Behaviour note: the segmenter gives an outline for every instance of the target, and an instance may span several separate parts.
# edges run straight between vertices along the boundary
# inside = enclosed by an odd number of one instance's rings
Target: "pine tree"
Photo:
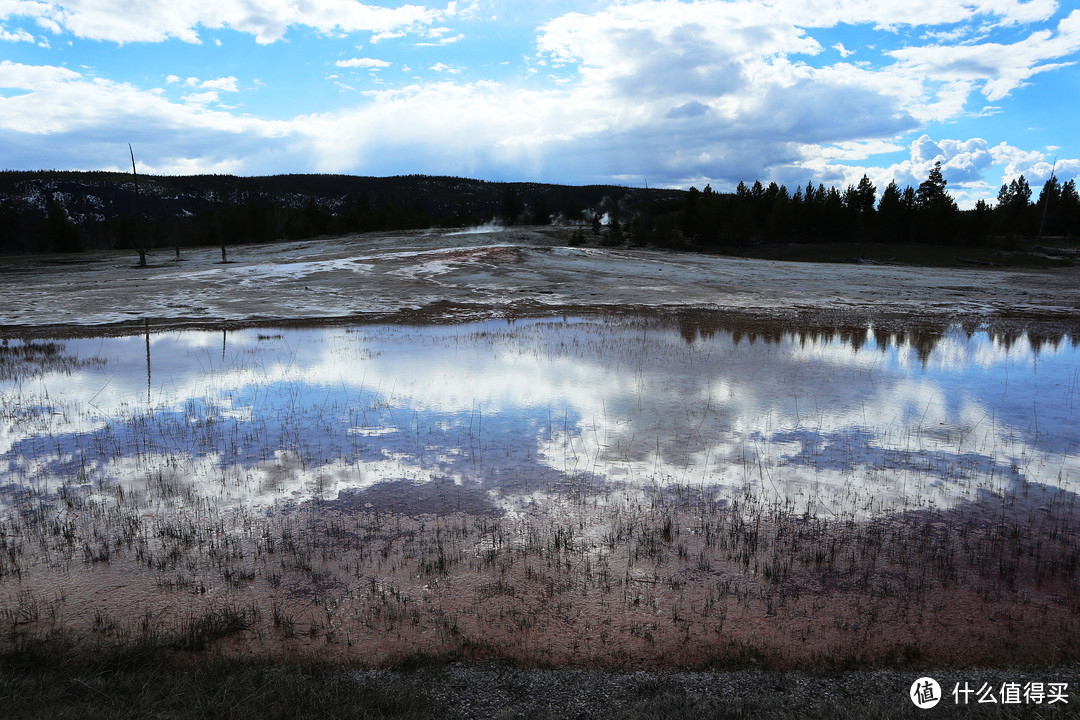
[[[879,223],[881,239],[887,242],[901,242],[907,240],[906,232],[907,219],[901,190],[894,179],[886,187],[883,192],[877,208],[877,219]]]
[[[996,213],[998,217],[999,232],[1007,235],[1018,234],[1033,234],[1036,228],[1032,228],[1031,213],[1031,189],[1024,176],[1020,175],[1007,185],[1003,184],[998,193]]]
[[[15,252],[21,249],[22,214],[15,205],[5,198],[0,203],[0,252]]]
[[[1075,181],[1071,179],[1063,184],[1061,191],[1060,206],[1062,232],[1068,236],[1080,235],[1080,196],[1077,191]]]
[[[1058,217],[1061,201],[1062,188],[1056,176],[1052,176],[1044,185],[1036,205],[1040,219],[1038,237],[1047,234],[1056,235],[1060,232],[1058,227],[1060,218]]]
[[[915,195],[922,241],[948,241],[953,242],[957,239],[954,234],[958,211],[957,205],[945,189],[947,183],[942,174],[939,160],[930,171],[927,180],[921,183]]]
[[[64,207],[54,200],[49,205],[43,231],[45,235],[42,242],[43,249],[49,250],[60,253],[81,252],[83,249],[78,228],[70,219]]]
[[[886,187],[882,194],[881,198],[878,205],[878,212],[883,214],[888,213],[893,214],[897,213],[902,209],[901,200],[901,192],[894,179]]]
[[[916,194],[920,207],[927,209],[943,206],[951,203],[955,209],[955,204],[945,190],[947,183],[941,171],[941,162],[937,160],[929,173],[927,180],[920,184]]]
[[[858,209],[860,213],[865,216],[873,213],[876,197],[876,188],[865,173],[856,188],[859,205]]]

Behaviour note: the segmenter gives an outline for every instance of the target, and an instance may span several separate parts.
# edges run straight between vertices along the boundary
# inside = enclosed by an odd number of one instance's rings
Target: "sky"
[[[0,169],[130,170],[129,142],[142,172],[154,174],[213,173],[251,175],[312,172],[379,176],[420,173],[509,181],[732,189],[741,181],[847,186],[867,174],[880,192],[889,181],[916,187],[939,160],[950,191],[961,207],[996,198],[999,186],[1023,174],[1037,193],[1053,170],[1061,181],[1080,177],[1080,135],[1074,129],[1080,100],[1080,5],[1074,0],[658,0],[460,0],[427,4],[336,0],[0,0]]]

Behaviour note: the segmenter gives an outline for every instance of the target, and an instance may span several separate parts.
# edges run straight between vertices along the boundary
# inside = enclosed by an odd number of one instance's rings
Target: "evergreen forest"
[[[1001,247],[1022,238],[1080,236],[1080,201],[1074,179],[1063,183],[1055,176],[1043,184],[1037,196],[1023,175],[1002,186],[994,204],[979,201],[973,209],[960,210],[950,194],[938,163],[918,187],[900,187],[894,182],[879,190],[867,177],[843,189],[809,182],[792,190],[776,183],[741,183],[731,194],[693,187],[685,190],[490,182],[461,178],[417,175],[379,178],[333,175],[287,175],[267,177],[201,176],[168,177],[86,172],[0,172],[0,254],[69,253],[101,249],[138,249],[142,258],[153,249],[201,245],[224,246],[374,231],[467,227],[491,223],[507,225],[563,225],[572,229],[571,242],[719,251],[754,245],[835,243],[916,244]]]

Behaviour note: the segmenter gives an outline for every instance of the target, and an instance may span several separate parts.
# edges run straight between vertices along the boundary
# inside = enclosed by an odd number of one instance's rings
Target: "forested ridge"
[[[381,178],[334,175],[288,175],[261,177],[203,176],[138,176],[137,182],[131,174],[94,172],[6,172],[0,172],[0,253],[71,252],[94,249],[125,249],[262,242],[371,231],[473,226],[489,222],[509,224],[547,224],[579,221],[595,209],[620,206],[627,212],[656,203],[676,202],[682,191],[637,189],[612,186],[565,186],[531,183],[496,183],[463,178],[413,175]]]
[[[103,172],[0,172],[0,253],[63,253],[97,249],[149,249],[204,245],[224,245],[374,231],[473,226],[488,223],[565,225],[573,229],[571,242],[715,250],[758,244],[843,242],[889,244],[929,243],[966,246],[1009,243],[1012,239],[1042,236],[1073,237],[1080,235],[1080,203],[1074,181],[1048,180],[1036,197],[1023,175],[1002,186],[995,203],[980,202],[972,209],[959,211],[937,164],[918,187],[900,187],[894,182],[879,191],[867,177],[843,189],[810,182],[793,190],[775,183],[740,184],[734,193],[720,193],[710,188],[682,190],[492,182],[462,178],[413,175],[382,178],[335,175],[285,175],[265,177],[201,176],[146,176]]]

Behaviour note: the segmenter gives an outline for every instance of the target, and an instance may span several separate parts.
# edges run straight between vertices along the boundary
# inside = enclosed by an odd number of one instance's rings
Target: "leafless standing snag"
[[[129,142],[129,152],[131,156],[135,189],[136,207],[135,229],[136,235],[137,251],[139,254],[139,260],[138,267],[147,267],[146,257],[148,250],[142,243],[142,237],[138,226],[141,215],[139,205],[139,191],[138,187],[136,166],[132,147]]]

